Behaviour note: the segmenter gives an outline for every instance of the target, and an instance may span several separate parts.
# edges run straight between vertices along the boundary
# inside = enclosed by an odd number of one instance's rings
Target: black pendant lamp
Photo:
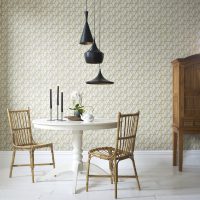
[[[81,37],[80,42],[80,44],[85,45],[91,44],[93,43],[93,39],[90,29],[88,22],[88,17],[87,4],[87,0],[86,1],[86,11],[84,12],[85,14],[85,23]]]
[[[105,53],[103,53],[98,49],[96,45],[95,39],[95,37],[92,45],[90,49],[84,54],[86,63],[93,64],[99,64],[103,62],[104,54]]]
[[[97,76],[92,80],[91,81],[87,81],[86,84],[90,84],[101,85],[113,84],[115,83],[104,78],[103,74],[102,76],[100,65],[99,66],[99,72]]]
[[[104,53],[100,51],[97,47],[95,40],[95,0],[94,1],[94,38],[92,46],[86,53],[85,51],[85,55],[84,53],[86,63],[93,64],[99,64],[103,62],[104,54]]]
[[[114,82],[108,80],[102,75],[101,70],[100,63],[99,65],[99,70],[98,74],[93,80],[89,81],[86,82],[86,84],[102,85],[114,84]],[[101,17],[100,19],[101,15],[101,0],[100,1],[99,16],[99,50],[100,48],[100,31]],[[94,49],[96,49],[94,48],[98,49],[96,46],[95,40],[95,38],[93,43]],[[100,52],[104,55],[100,50],[98,51]],[[103,59],[102,60],[103,62]]]

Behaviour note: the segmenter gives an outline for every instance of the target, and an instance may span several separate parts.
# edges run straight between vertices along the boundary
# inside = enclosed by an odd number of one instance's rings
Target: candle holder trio
[[[82,105],[82,95],[80,92],[74,91],[71,95],[72,104],[74,104],[69,109],[73,111],[73,115],[64,117],[71,121],[80,121],[91,122],[94,120],[94,116],[85,109],[85,106]],[[59,103],[60,105],[59,96],[60,98],[59,86],[57,86],[57,101],[56,105],[57,113],[57,118],[53,120],[52,100],[52,89],[50,89],[50,117],[49,121],[56,121],[54,120],[61,121],[65,121],[63,118],[63,92],[61,92],[61,108],[60,119],[59,116]],[[93,113],[93,109],[91,106],[87,106],[88,108],[91,107]]]
[[[63,92],[61,92],[61,115],[59,119],[59,102],[60,104],[59,98],[60,94],[59,90],[59,86],[57,86],[57,106],[56,104],[57,108],[57,118],[55,119],[53,119],[52,103],[52,89],[50,89],[50,121],[58,120],[59,121],[64,121],[63,118]]]

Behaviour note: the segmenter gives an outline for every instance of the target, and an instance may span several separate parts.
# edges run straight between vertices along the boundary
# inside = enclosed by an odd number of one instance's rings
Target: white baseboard
[[[168,150],[166,151],[135,151],[135,158],[137,166],[141,166],[148,165],[153,167],[154,166],[160,164],[164,167],[167,167],[172,166],[172,151]],[[184,151],[184,165],[200,166],[200,150],[187,150],[189,151]],[[73,159],[72,151],[55,151],[55,157],[57,166],[59,165],[71,163]],[[10,151],[0,151],[0,168],[5,168],[9,167],[12,154],[12,152]],[[35,154],[35,162],[39,163],[40,162],[47,162],[51,161],[50,151],[36,151]],[[16,163],[29,163],[29,153],[25,151],[19,151],[16,155]],[[102,160],[98,159],[93,159],[92,163],[93,162],[101,167],[105,168],[103,169],[108,169],[108,165],[107,161]],[[120,168],[127,169],[131,167],[131,163],[129,160],[121,161]],[[87,162],[87,151],[83,151],[83,160]]]

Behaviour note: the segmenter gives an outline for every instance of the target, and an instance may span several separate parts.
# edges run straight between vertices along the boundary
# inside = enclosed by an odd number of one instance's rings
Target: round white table
[[[50,130],[53,130],[66,131],[66,133],[67,134],[71,133],[65,130],[71,130],[73,135],[72,139],[73,151],[73,161],[72,166],[68,166],[68,171],[73,171],[73,179],[74,183],[73,192],[76,193],[76,188],[78,176],[78,173],[81,172],[86,171],[86,165],[82,160],[83,156],[82,155],[83,150],[82,149],[82,141],[83,131],[89,130],[108,129],[116,128],[117,126],[117,120],[115,119],[98,118],[93,121],[94,122],[75,121],[65,120],[61,121],[55,120],[51,121],[47,119],[36,119],[32,121],[34,128]],[[63,169],[53,169],[49,175],[54,176],[64,171],[67,171],[66,167]]]

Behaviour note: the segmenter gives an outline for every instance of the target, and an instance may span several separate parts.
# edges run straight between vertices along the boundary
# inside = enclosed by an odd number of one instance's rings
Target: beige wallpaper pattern
[[[97,75],[98,66],[85,64],[83,54],[91,46],[80,46],[79,42],[84,22],[84,0],[0,0],[1,4],[0,11],[0,43],[1,47],[0,54],[0,150],[9,150],[11,146],[11,138],[8,127],[6,108],[21,108],[32,107],[32,118],[48,117],[49,107],[49,88],[53,88],[54,95],[58,84],[64,93],[64,107],[65,115],[69,114],[68,108],[70,104],[70,93],[77,89],[83,93],[83,104],[94,106],[94,116],[116,116],[117,111],[126,112],[141,111],[137,142],[137,149],[144,150],[162,150],[171,149],[172,97],[171,93],[172,89],[171,61],[176,58],[191,55],[200,51],[200,0],[102,0],[102,13],[101,50],[106,54],[102,67],[102,71],[106,78],[116,83],[110,86],[98,86],[86,85],[85,81],[92,79]],[[56,150],[71,150],[71,133],[34,130],[34,136],[37,140],[54,142]],[[85,132],[83,146],[85,150],[92,147],[102,145],[113,145],[115,130]],[[186,148],[198,149],[200,145],[198,137],[187,138]],[[93,21],[92,0],[88,0],[90,28],[93,32]]]

